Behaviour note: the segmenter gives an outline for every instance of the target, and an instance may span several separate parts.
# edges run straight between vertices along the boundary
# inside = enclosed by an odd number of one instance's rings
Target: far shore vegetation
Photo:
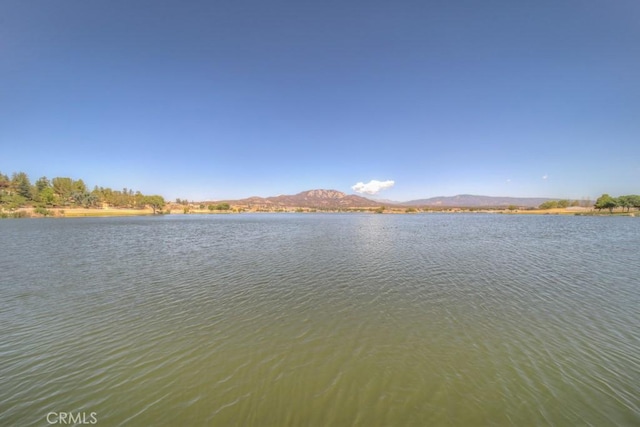
[[[151,215],[173,213],[190,214],[255,212],[295,212],[299,213],[320,212],[365,212],[381,214],[409,214],[435,212],[474,212],[519,214],[619,215],[635,216],[640,209],[640,195],[626,195],[615,197],[603,193],[596,201],[563,199],[546,201],[537,207],[511,205],[490,207],[405,206],[395,205],[364,208],[301,207],[297,206],[288,207],[256,204],[234,205],[228,202],[194,202],[179,198],[172,202],[167,202],[161,195],[146,195],[130,189],[114,190],[110,188],[96,186],[90,191],[82,180],[65,177],[57,177],[50,179],[44,176],[39,178],[33,183],[25,172],[16,172],[10,176],[0,173],[0,218],[120,216],[131,215]]]
[[[67,211],[83,209],[86,214],[80,216],[92,216],[90,210],[104,209],[109,208],[130,210],[130,214],[157,214],[162,213],[166,203],[163,197],[159,195],[147,195],[125,188],[121,190],[95,186],[93,190],[89,190],[81,178],[76,180],[68,177],[56,177],[51,180],[44,176],[39,178],[33,183],[25,172],[15,172],[9,177],[0,172],[0,217],[59,216],[64,216]]]

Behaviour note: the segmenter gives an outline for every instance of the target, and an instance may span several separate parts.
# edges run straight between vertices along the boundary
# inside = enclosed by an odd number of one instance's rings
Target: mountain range
[[[391,207],[421,206],[426,207],[482,207],[486,208],[495,207],[506,207],[512,205],[520,207],[536,207],[544,202],[553,199],[543,198],[497,197],[474,195],[460,195],[448,197],[437,197],[400,202],[373,200],[360,196],[346,194],[337,190],[315,189],[306,191],[293,195],[283,195],[268,197],[253,197],[237,200],[225,200],[225,202],[236,205],[250,206],[260,208],[325,208],[329,209],[350,208],[375,208],[384,205]]]
[[[503,197],[496,197],[488,196],[463,194],[454,196],[444,197],[445,196],[414,200],[401,203],[402,205],[421,206],[465,207],[506,207],[512,205],[520,207],[536,207],[545,202],[554,199],[544,198]]]
[[[234,205],[243,205],[264,208],[290,208],[294,207],[307,208],[356,208],[379,207],[381,203],[356,195],[348,195],[339,191],[334,190],[317,189],[305,191],[294,195],[282,195],[263,198],[264,197],[253,197],[237,200],[224,201]]]

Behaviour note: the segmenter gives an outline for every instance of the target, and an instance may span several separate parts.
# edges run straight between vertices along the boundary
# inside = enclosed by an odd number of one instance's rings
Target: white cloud
[[[367,183],[359,182],[351,187],[355,192],[360,193],[364,193],[372,195],[376,194],[380,191],[384,189],[392,187],[396,183],[392,180],[382,181],[375,180],[371,180],[371,181]]]
[[[542,177],[543,180],[547,180],[548,179],[548,175],[546,174],[543,176]]]

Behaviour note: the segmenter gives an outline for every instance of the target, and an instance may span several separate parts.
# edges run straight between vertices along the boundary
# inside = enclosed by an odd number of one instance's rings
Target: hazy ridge
[[[387,200],[374,200],[356,195],[350,195],[336,190],[326,189],[316,189],[306,191],[293,195],[282,195],[267,197],[252,197],[236,200],[225,200],[225,202],[236,205],[250,205],[268,207],[342,208],[351,207],[361,208],[370,207],[378,207],[382,205],[395,206],[423,206],[446,207],[506,207],[512,205],[520,207],[536,207],[545,202],[554,199],[546,198],[502,197],[475,195],[468,195],[444,196],[412,200],[404,202],[398,202]]]

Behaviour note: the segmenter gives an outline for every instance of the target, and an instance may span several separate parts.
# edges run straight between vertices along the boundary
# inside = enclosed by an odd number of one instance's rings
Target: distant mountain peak
[[[244,205],[262,206],[267,208],[282,207],[329,208],[327,209],[348,208],[375,207],[379,207],[381,203],[355,195],[348,195],[342,192],[331,189],[314,189],[301,192],[294,195],[281,195],[273,197],[251,197],[247,199],[237,200],[230,200],[229,203]]]

